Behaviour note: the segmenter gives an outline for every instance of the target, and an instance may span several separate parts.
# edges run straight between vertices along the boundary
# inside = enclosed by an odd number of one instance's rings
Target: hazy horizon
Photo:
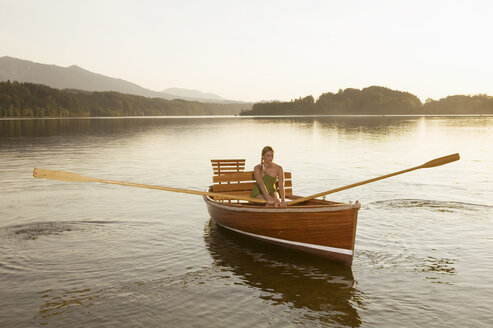
[[[323,93],[348,88],[361,88],[377,85],[414,94],[424,102],[427,98],[437,99],[456,94],[493,94],[491,57],[493,48],[488,40],[493,24],[489,18],[493,4],[487,1],[399,1],[350,1],[342,3],[333,1],[253,1],[249,2],[229,1],[105,1],[67,2],[26,0],[14,1],[0,0],[0,56],[8,56],[40,63],[66,67],[76,65],[92,72],[129,81],[148,89],[159,91],[169,88],[193,89],[215,94],[227,99],[246,101],[279,100],[284,101],[308,95],[319,96]]]

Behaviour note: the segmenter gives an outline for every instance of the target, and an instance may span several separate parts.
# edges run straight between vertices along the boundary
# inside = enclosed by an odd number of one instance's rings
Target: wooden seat
[[[245,160],[211,160],[214,172],[213,181],[213,186],[212,191],[215,192],[249,197],[255,183],[255,180],[253,171],[244,171],[245,164]],[[284,172],[285,190],[285,196],[287,197],[292,195],[292,181],[290,172]],[[215,200],[233,202],[243,203],[246,201],[227,200],[220,197],[214,197]]]

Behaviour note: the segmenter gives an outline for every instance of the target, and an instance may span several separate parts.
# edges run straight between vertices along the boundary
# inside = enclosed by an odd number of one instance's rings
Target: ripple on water
[[[454,284],[453,276],[457,274],[458,259],[454,258],[448,258],[429,256],[422,257],[404,252],[390,251],[386,252],[382,251],[363,249],[365,250],[358,250],[355,255],[359,266],[371,268],[372,272],[385,271],[393,271],[404,273],[411,273],[424,275],[426,279],[430,279],[432,282],[450,284]]]
[[[33,223],[21,225],[7,227],[2,230],[2,234],[7,238],[27,239],[31,239],[35,240],[41,236],[58,235],[67,232],[75,230],[81,230],[81,227],[74,223],[70,222],[41,222],[37,223]]]
[[[137,276],[129,280],[116,280],[105,286],[84,282],[78,287],[41,289],[37,294],[39,312],[35,317],[36,323],[42,325],[70,325],[76,322],[89,325],[96,322],[98,326],[188,326],[245,327],[269,325],[283,327],[296,322],[301,325],[307,325],[315,320],[325,324],[355,327],[362,323],[357,310],[365,297],[357,288],[350,268],[334,263],[298,256],[245,240],[225,231],[218,231],[218,226],[207,224],[202,238],[213,262],[201,267],[193,266],[186,267],[186,272],[180,273],[171,271],[161,272],[153,276]]]
[[[38,324],[45,325],[55,322],[59,324],[70,324],[74,322],[74,318],[79,318],[83,323],[97,322],[99,326],[109,325],[114,326],[163,326],[163,316],[168,323],[179,318],[174,318],[173,313],[187,313],[191,314],[182,318],[182,322],[194,322],[211,311],[207,302],[200,302],[207,295],[220,301],[223,297],[220,291],[203,293],[208,287],[202,285],[214,284],[220,273],[208,268],[204,268],[179,275],[164,275],[163,278],[114,283],[114,285],[102,288],[80,289],[52,289],[43,291],[37,294],[42,300],[39,313],[36,317]],[[194,312],[189,312],[192,307]]]
[[[388,207],[395,208],[418,208],[433,211],[443,212],[458,213],[462,213],[465,211],[472,211],[470,212],[489,210],[493,210],[493,206],[488,205],[484,204],[478,204],[462,202],[448,201],[431,200],[417,199],[395,199],[391,200],[386,200],[373,202],[367,205],[370,207],[373,206],[380,208],[384,208]]]
[[[179,253],[188,251],[176,247],[180,238],[179,234],[168,231],[175,228],[152,223],[107,221],[67,221],[63,222],[41,222],[5,227],[0,230],[0,255],[2,259],[0,274],[4,283],[12,282],[9,286],[11,292],[27,290],[31,287],[35,290],[44,284],[44,288],[52,286],[64,286],[68,287],[81,283],[110,284],[115,280],[124,281],[135,277],[151,275],[157,272],[164,272],[171,268],[181,268],[184,272],[186,264]]]
[[[198,247],[180,247],[188,227],[177,224],[168,225],[151,222],[86,221],[38,222],[0,228],[0,277],[2,284],[2,297],[0,301],[0,317],[7,317],[7,326],[32,326],[32,316],[18,316],[13,314],[16,308],[40,308],[37,320],[40,325],[55,321],[57,325],[70,325],[83,317],[85,324],[110,322],[114,321],[124,325],[129,323],[117,321],[136,310],[132,307],[123,307],[126,313],[115,311],[121,307],[121,303],[136,304],[143,298],[150,300],[148,306],[152,307],[152,299],[156,300],[160,299],[156,293],[156,286],[174,286],[199,284],[204,274],[200,272],[193,272],[196,265],[189,265],[196,256]],[[200,234],[194,242],[190,236],[185,241],[195,244],[204,242]],[[167,277],[171,272],[177,276],[173,279],[169,278],[156,280],[155,277]],[[191,274],[181,277],[180,273],[192,270]],[[135,314],[138,326],[142,316]],[[15,304],[11,303],[12,298],[16,300]],[[145,312],[146,308],[137,308]],[[94,310],[95,306],[102,311]]]

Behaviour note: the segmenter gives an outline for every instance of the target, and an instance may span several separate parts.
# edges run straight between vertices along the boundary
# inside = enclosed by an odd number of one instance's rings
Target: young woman
[[[261,163],[255,166],[254,171],[254,175],[256,182],[250,196],[252,198],[262,198],[267,201],[266,206],[279,206],[286,207],[285,197],[284,178],[284,173],[281,166],[273,162],[274,154],[272,147],[267,146],[262,149],[261,158]],[[276,186],[276,182],[278,182],[278,187]]]

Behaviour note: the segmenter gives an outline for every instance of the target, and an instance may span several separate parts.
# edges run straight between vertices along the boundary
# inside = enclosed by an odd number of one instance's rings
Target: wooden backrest
[[[218,159],[214,160],[211,160],[212,168],[213,166],[214,175],[220,175],[228,173],[239,172],[240,172],[244,171],[245,167],[245,159]]]
[[[238,195],[242,196],[249,197],[255,183],[253,171],[239,171],[226,173],[226,172],[214,169],[214,171],[220,173],[213,176],[213,192]],[[285,193],[286,197],[292,195],[292,180],[290,172],[284,172],[285,182]],[[215,197],[216,200],[228,201],[220,198]],[[217,161],[228,161],[226,160],[214,160]],[[235,202],[244,202],[242,201],[232,201]],[[212,167],[214,168],[214,162]]]

